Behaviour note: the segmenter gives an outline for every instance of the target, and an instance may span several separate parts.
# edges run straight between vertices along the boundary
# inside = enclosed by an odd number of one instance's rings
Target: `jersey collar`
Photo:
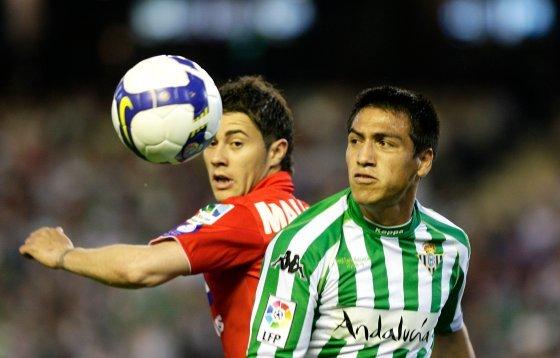
[[[350,191],[348,197],[348,204],[350,216],[361,228],[379,236],[404,238],[414,236],[414,232],[420,223],[420,214],[417,205],[419,204],[415,200],[412,216],[409,222],[402,225],[386,227],[388,226],[383,226],[366,219],[363,215],[358,204],[354,199]]]
[[[273,188],[279,190],[284,191],[291,194],[294,192],[294,187],[291,174],[285,171],[280,171],[266,177],[256,184],[251,191],[252,192],[256,191],[263,188],[267,188],[268,189]]]

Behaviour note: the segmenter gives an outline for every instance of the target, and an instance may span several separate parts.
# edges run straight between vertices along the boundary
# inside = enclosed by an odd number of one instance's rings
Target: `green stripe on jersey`
[[[371,358],[376,357],[379,349],[379,345],[375,346],[367,347],[365,347],[357,353],[357,358]]]
[[[447,302],[443,308],[437,325],[435,329],[436,333],[448,333],[452,332],[451,325],[455,315],[455,311],[458,305],[460,294],[465,279],[465,275],[460,266],[459,261],[459,256],[457,256],[454,263],[450,280],[450,284],[451,290]]]
[[[323,346],[318,356],[319,357],[335,357],[339,354],[342,347],[346,344],[345,340],[341,339],[336,339],[332,337],[331,337],[327,343]]]
[[[417,254],[416,246],[413,238],[404,238],[399,240],[399,245],[402,251],[403,273],[404,306],[404,310],[417,310],[419,306],[418,299],[418,270],[419,260]]]
[[[288,337],[286,344],[287,347],[295,347],[300,339],[306,316],[299,313],[307,311],[310,299],[309,282],[313,273],[324,256],[332,246],[337,244],[340,233],[338,228],[342,227],[341,221],[343,216],[341,216],[332,222],[309,246],[303,255],[300,262],[303,264],[306,278],[305,281],[295,276],[293,282],[294,287],[292,290],[291,301],[296,302],[298,314],[295,315],[292,324],[292,329]]]
[[[379,235],[375,235],[368,231],[364,231],[365,237],[367,244],[366,249],[371,260],[371,271],[373,280],[374,298],[374,305],[376,309],[389,309],[389,295],[388,276],[382,242],[381,241]]]
[[[432,291],[431,312],[438,312],[441,308],[442,281],[442,277],[443,263],[439,263],[441,264],[437,265],[432,275]],[[429,225],[426,229],[432,238],[431,243],[435,244],[435,254],[443,254],[443,241],[445,241],[445,236],[441,232],[433,230]]]
[[[339,271],[338,292],[338,306],[345,307],[355,306],[357,300],[356,281],[356,269],[344,237],[342,237],[339,250],[336,259],[336,263]]]
[[[393,352],[393,358],[406,358],[407,355],[409,351],[406,349],[400,348],[402,349],[398,349]]]

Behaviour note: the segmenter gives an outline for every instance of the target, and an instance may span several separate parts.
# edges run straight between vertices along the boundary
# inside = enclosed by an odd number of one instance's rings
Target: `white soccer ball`
[[[111,111],[113,125],[121,141],[138,156],[150,162],[177,164],[194,158],[211,142],[217,131],[222,114],[222,105],[219,92],[213,80],[205,70],[196,63],[181,56],[161,55],[143,60],[130,69],[123,77],[119,83],[114,94]]]

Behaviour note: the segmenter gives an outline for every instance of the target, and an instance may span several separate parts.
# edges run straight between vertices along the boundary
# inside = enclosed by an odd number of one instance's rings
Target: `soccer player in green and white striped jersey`
[[[469,242],[464,231],[436,212],[422,206],[415,198],[420,179],[429,174],[436,151],[439,133],[439,120],[431,102],[421,95],[393,87],[384,86],[365,90],[358,96],[348,123],[348,142],[346,156],[350,188],[328,198],[311,207],[275,238],[269,246],[265,257],[252,315],[248,355],[262,357],[340,356],[345,357],[473,357],[474,353],[463,320],[461,305],[470,254]]]

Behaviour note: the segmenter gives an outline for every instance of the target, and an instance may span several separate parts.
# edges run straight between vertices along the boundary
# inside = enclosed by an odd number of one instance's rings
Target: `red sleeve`
[[[171,238],[179,242],[185,251],[191,266],[191,274],[224,270],[250,263],[263,257],[266,248],[255,219],[248,208],[242,205],[236,205],[228,204],[231,208],[215,220],[207,215],[201,220],[197,220],[201,212],[179,226],[149,243],[154,244]]]

